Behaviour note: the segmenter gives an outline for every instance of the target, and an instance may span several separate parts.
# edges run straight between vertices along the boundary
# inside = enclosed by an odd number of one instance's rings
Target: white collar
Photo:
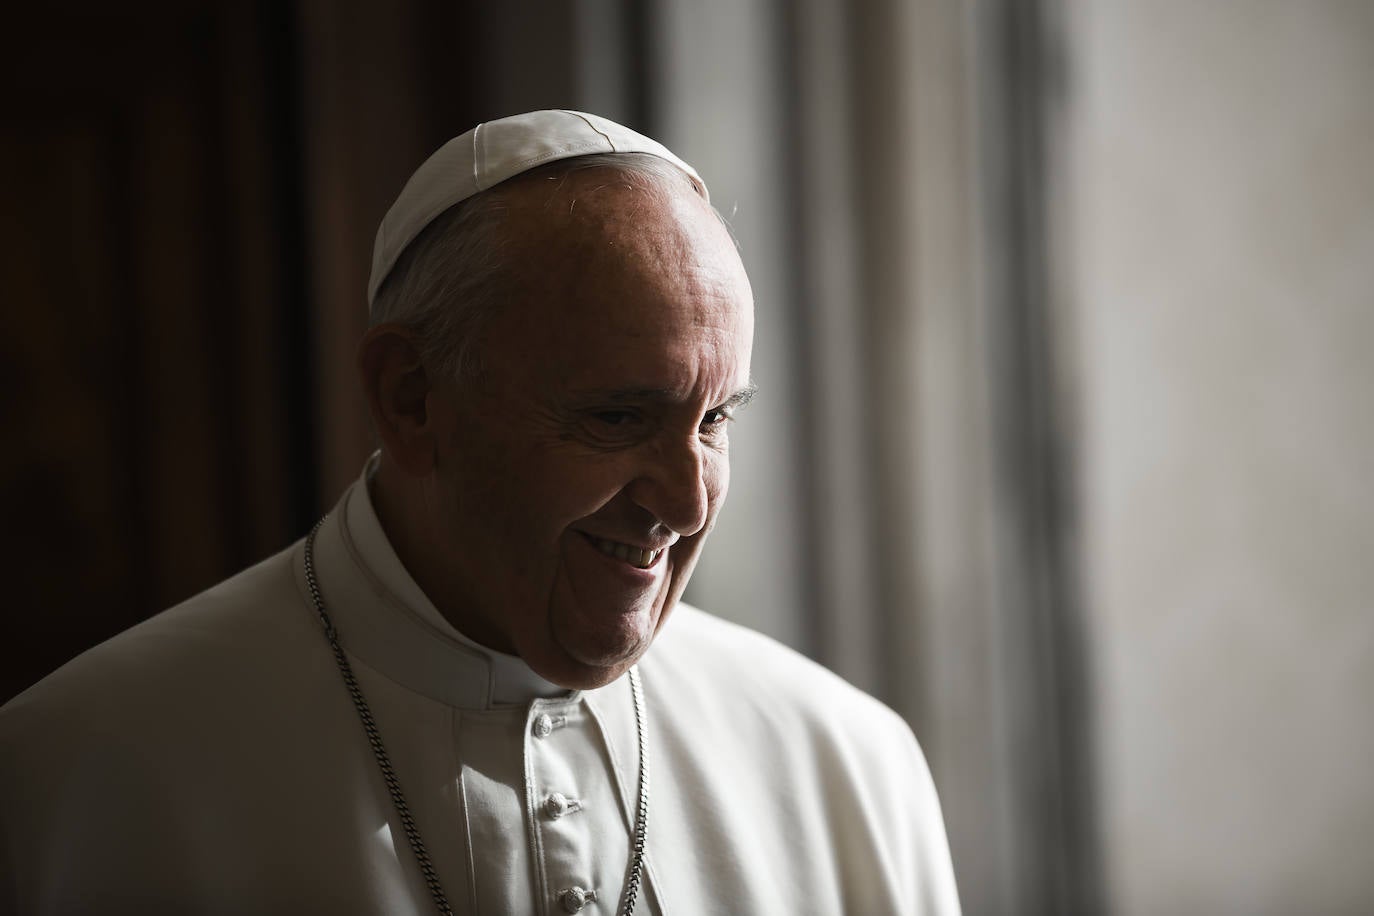
[[[317,536],[317,566],[324,599],[345,648],[356,657],[413,690],[458,707],[483,709],[495,706],[522,705],[538,698],[569,696],[571,692],[537,675],[521,658],[491,650],[464,636],[447,621],[408,573],[390,543],[373,507],[369,485],[379,457],[373,454],[359,479],[347,490]]]

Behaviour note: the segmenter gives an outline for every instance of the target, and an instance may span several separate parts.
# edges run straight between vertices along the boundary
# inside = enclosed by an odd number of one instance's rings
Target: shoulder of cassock
[[[81,888],[91,912],[111,912],[102,895],[124,886],[133,859],[156,858],[145,867],[176,876],[193,869],[207,831],[224,829],[213,818],[248,794],[265,809],[291,810],[289,792],[302,781],[292,767],[294,753],[308,737],[330,727],[347,727],[351,709],[318,622],[307,615],[296,579],[298,544],[83,653],[0,708],[0,910],[4,910],[6,871],[16,886]],[[69,874],[32,874],[32,868],[66,870]],[[264,844],[273,834],[264,824]]]
[[[801,861],[816,871],[844,875],[847,887],[834,889],[852,912],[889,912],[898,900],[902,911],[954,913],[958,908],[939,802],[926,761],[909,726],[895,712],[826,669],[768,637],[683,604],[677,608],[640,666],[651,720],[654,784],[665,767],[674,791],[653,798],[656,810],[671,809],[654,822],[659,831],[684,830],[676,849],[710,849],[718,873],[727,873],[744,863]],[[767,901],[738,899],[741,912],[768,911]],[[739,894],[746,894],[759,886],[741,882]],[[588,695],[597,704],[600,690]]]

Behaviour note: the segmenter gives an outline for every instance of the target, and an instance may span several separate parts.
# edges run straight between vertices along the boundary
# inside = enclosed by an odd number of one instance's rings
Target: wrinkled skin
[[[728,420],[748,396],[753,297],[734,245],[709,206],[688,189],[632,187],[605,170],[587,170],[556,182],[517,179],[505,193],[509,204],[507,256],[520,267],[509,305],[487,325],[479,351],[481,375],[462,384],[431,378],[411,360],[400,334],[374,328],[359,360],[385,446],[375,492],[381,519],[406,566],[435,604],[460,631],[491,648],[519,655],[540,675],[564,687],[588,689],[611,682],[644,654],[680,597],[728,491]]]

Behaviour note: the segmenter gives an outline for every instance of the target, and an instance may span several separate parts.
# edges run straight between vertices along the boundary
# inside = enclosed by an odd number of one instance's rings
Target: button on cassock
[[[535,720],[533,726],[533,734],[538,738],[546,738],[553,732],[553,720],[548,714],[541,714]]]
[[[565,912],[572,914],[580,912],[587,903],[596,900],[596,892],[592,890],[587,890],[580,887],[572,887],[561,892],[560,901]]]
[[[578,799],[570,799],[559,792],[552,792],[545,800],[544,808],[547,815],[551,818],[557,819],[564,815],[580,809],[582,805]]]

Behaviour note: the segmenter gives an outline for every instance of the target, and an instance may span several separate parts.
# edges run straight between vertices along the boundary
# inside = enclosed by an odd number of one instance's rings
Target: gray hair
[[[460,202],[431,222],[405,250],[377,292],[370,311],[370,326],[396,322],[415,333],[425,367],[453,381],[479,374],[482,366],[475,348],[487,319],[503,301],[507,264],[501,248],[504,237],[499,230],[507,210],[503,187],[498,185]],[[669,161],[648,153],[598,153],[555,161],[524,173],[558,180],[580,170],[610,168],[638,187],[674,186],[690,188],[705,199],[705,190],[697,181]]]

